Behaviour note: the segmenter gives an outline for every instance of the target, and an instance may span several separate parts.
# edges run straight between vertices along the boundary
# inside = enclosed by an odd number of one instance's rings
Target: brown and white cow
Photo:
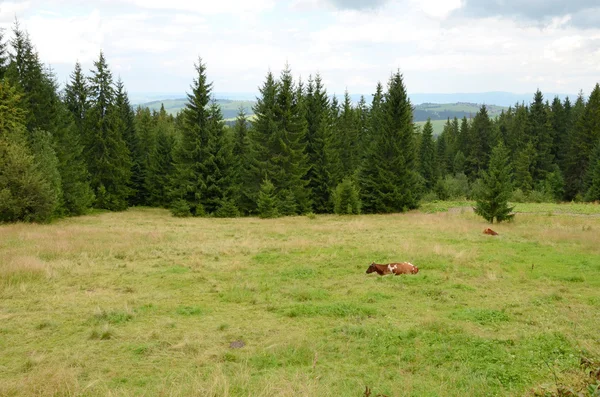
[[[498,233],[489,228],[487,228],[482,232],[485,234],[494,236],[498,235]]]
[[[393,275],[406,274],[417,274],[419,271],[418,267],[408,262],[397,263],[383,264],[377,264],[373,262],[369,267],[366,272],[367,274],[375,272],[380,275],[395,274]]]

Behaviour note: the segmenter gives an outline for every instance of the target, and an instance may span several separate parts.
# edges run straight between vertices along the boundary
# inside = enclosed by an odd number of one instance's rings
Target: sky
[[[43,61],[54,69],[60,83],[67,81],[76,61],[89,71],[102,49],[115,76],[120,76],[130,93],[179,93],[188,91],[195,74],[194,64],[201,56],[216,92],[257,92],[268,70],[278,75],[287,63],[295,76],[305,79],[319,72],[330,93],[372,94],[378,81],[385,83],[393,71],[400,70],[410,93],[439,93],[505,91],[524,93],[536,91],[575,94],[581,90],[588,93],[600,79],[600,1],[594,0],[230,0],[206,1],[170,0],[0,0],[0,27],[10,29],[16,17],[29,33]]]

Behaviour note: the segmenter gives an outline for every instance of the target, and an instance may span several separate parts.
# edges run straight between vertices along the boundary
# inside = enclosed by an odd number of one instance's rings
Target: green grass
[[[431,120],[432,125],[433,129],[433,135],[436,136],[440,135],[443,131],[444,125],[446,124],[447,120]],[[426,122],[427,121],[421,121],[419,122],[415,122],[416,125],[420,127],[422,132],[423,128]]]
[[[488,224],[464,208],[472,202],[427,202],[420,211],[392,215],[295,217],[267,220],[255,219],[183,219],[171,217],[167,211],[141,208],[119,213],[97,213],[48,225],[0,225],[0,396],[110,395],[235,396],[363,396],[366,385],[377,395],[400,396],[526,396],[532,388],[556,390],[556,382],[578,386],[587,376],[579,367],[580,352],[597,357],[600,353],[600,297],[600,221],[598,205],[570,204],[518,204],[515,221],[493,226],[501,235],[493,237],[480,233]],[[420,267],[418,275],[382,277],[364,272],[371,262],[410,261]],[[233,341],[244,341],[242,348],[229,347]]]

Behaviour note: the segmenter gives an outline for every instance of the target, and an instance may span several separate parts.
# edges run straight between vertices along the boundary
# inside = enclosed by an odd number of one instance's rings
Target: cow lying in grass
[[[498,235],[498,233],[489,228],[487,228],[482,232],[485,234],[494,236]]]
[[[399,263],[381,264],[377,264],[373,262],[369,267],[366,272],[367,274],[375,272],[380,275],[395,274],[393,275],[406,274],[417,274],[419,271],[418,267],[410,263],[406,262]]]

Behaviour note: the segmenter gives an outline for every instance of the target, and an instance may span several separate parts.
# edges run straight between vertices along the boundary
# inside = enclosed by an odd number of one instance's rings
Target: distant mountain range
[[[417,105],[427,103],[468,103],[494,105],[505,107],[512,106],[516,103],[528,103],[532,102],[534,93],[525,93],[523,94],[499,91],[497,92],[467,93],[415,93],[409,94],[412,104]],[[175,99],[186,98],[186,93],[130,93],[130,99],[133,104],[143,104],[149,102],[168,99]],[[258,93],[230,92],[213,92],[214,98],[238,101],[255,101]],[[574,101],[578,94],[550,93],[544,93],[545,99],[550,101],[557,95],[562,101],[568,96]],[[360,100],[361,94],[351,94],[350,97],[355,104]],[[364,94],[365,99],[369,104],[372,100],[372,94]],[[343,100],[343,94],[335,94],[338,100]]]

